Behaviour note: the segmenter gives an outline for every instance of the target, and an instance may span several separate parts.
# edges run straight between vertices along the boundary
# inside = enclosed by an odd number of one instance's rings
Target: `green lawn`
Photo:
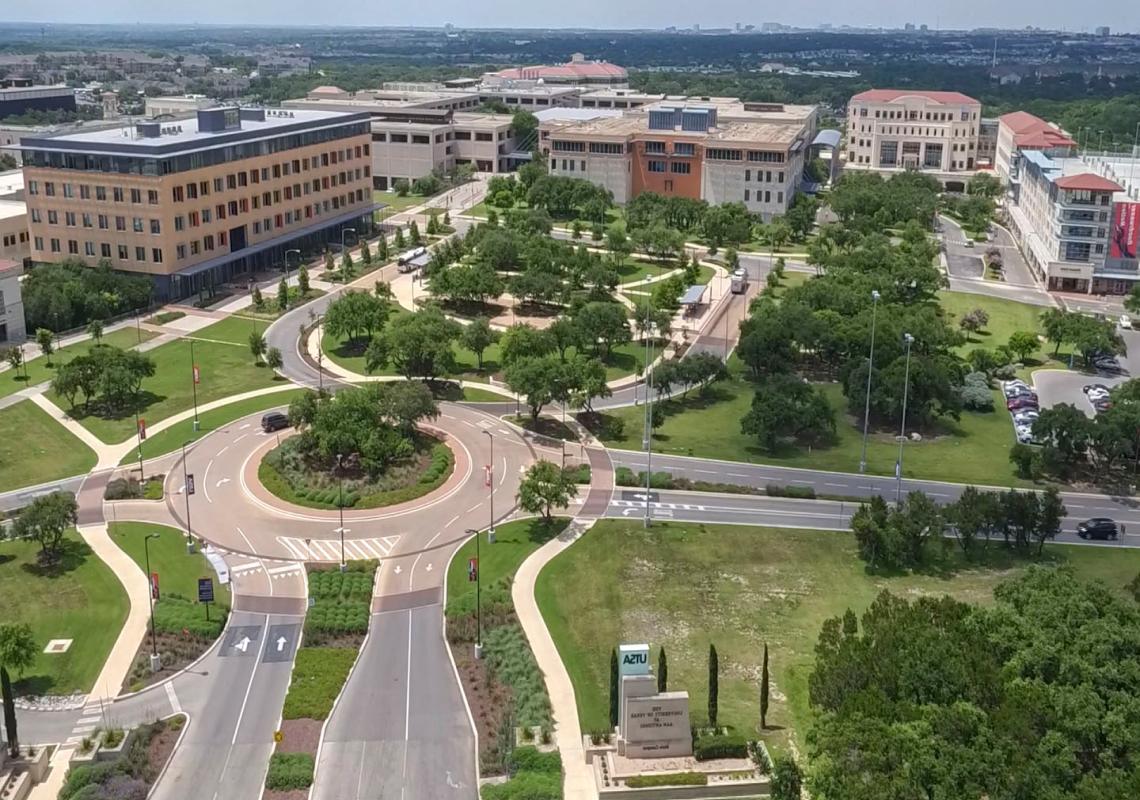
[[[670,690],[688,690],[694,724],[706,721],[707,655],[710,643],[717,647],[720,665],[719,720],[746,736],[755,736],[758,720],[758,677],[764,642],[769,645],[772,686],[768,741],[781,749],[791,728],[801,744],[810,715],[806,685],[821,624],[849,608],[860,614],[883,588],[910,598],[920,594],[950,594],[969,602],[990,602],[994,585],[1019,573],[1025,563],[995,550],[990,567],[963,565],[951,543],[945,571],[885,577],[869,574],[857,556],[852,538],[848,534],[662,522],[645,531],[639,521],[603,520],[540,573],[535,596],[575,687],[580,720],[584,731],[608,729],[608,673],[610,649],[622,643],[647,642],[654,648],[651,662],[656,669],[658,646],[666,646]],[[1140,571],[1140,551],[1048,545],[1045,560],[1068,561],[1082,578],[1099,578],[1119,590]]]
[[[199,405],[248,391],[274,385],[274,373],[263,365],[255,365],[247,345],[220,343],[240,336],[243,320],[229,318],[195,333],[194,358],[200,369],[200,382],[197,388],[197,401]],[[144,406],[139,415],[151,424],[193,407],[190,339],[183,338],[158,347],[147,354],[155,361],[156,375],[143,381],[142,388]],[[102,441],[110,443],[122,442],[135,433],[134,416],[131,412],[115,418],[106,418],[88,414],[79,405],[74,411],[75,418]],[[49,397],[63,408],[68,408],[65,400],[49,392]]]
[[[523,561],[543,544],[563,530],[570,521],[566,518],[554,517],[549,525],[539,518],[513,521],[497,526],[494,543],[488,543],[485,530],[478,533],[482,538],[479,547],[480,582],[486,587],[507,576],[513,576]],[[473,605],[476,592],[476,584],[468,579],[468,560],[476,557],[476,544],[473,538],[464,544],[454,555],[448,568],[447,579],[447,604]],[[483,523],[471,522],[481,527]]]
[[[1047,308],[979,294],[946,291],[939,294],[939,301],[945,312],[947,321],[953,328],[960,330],[958,323],[962,316],[977,308],[988,313],[989,321],[985,329],[969,335],[969,341],[958,349],[959,354],[965,356],[972,350],[980,347],[990,349],[1007,343],[1011,334],[1018,331],[1026,331],[1042,335],[1040,316]],[[1045,363],[1052,358],[1052,345],[1044,342],[1033,358],[1037,363]],[[1061,353],[1067,363],[1068,350]]]
[[[617,271],[620,277],[620,284],[624,286],[642,281],[647,278],[656,278],[677,267],[673,262],[654,262],[637,259],[626,259]]]
[[[265,320],[234,314],[192,334],[195,339],[225,342],[242,347],[248,352],[250,334],[256,331],[263,334],[269,326],[269,322]]]
[[[808,273],[800,272],[786,271],[775,289],[775,298],[780,299],[788,290],[802,285],[815,276]]]
[[[149,534],[158,534],[158,538],[150,540],[149,549],[150,572],[159,574],[160,595],[177,594],[191,601],[197,601],[198,578],[213,577],[215,604],[226,609],[230,608],[230,590],[228,585],[220,584],[216,574],[201,552],[187,553],[185,534],[180,530],[159,524],[135,522],[114,522],[109,525],[109,532],[114,542],[135,561],[145,575],[146,563],[144,548],[144,538]]]
[[[143,443],[144,458],[148,459],[166,454],[180,448],[183,443],[195,441],[210,433],[250,414],[280,407],[287,407],[290,402],[306,390],[295,389],[258,396],[239,401],[201,413],[199,417],[199,430],[194,432],[192,419],[187,419],[147,438]],[[137,464],[137,450],[133,449],[121,460],[120,465]]]
[[[41,355],[25,363],[28,381],[23,380],[24,367],[21,366],[19,378],[16,371],[9,368],[0,373],[0,398],[12,394],[28,386],[33,386],[52,379],[57,365],[68,361],[78,355],[86,354],[92,345],[92,341],[86,341],[67,346],[53,353],[51,359],[52,366],[48,367],[48,359]],[[112,346],[128,349],[148,340],[155,338],[158,334],[145,330],[138,331],[133,327],[128,327],[106,334],[102,339],[102,343]],[[2,365],[8,366],[5,360]]]
[[[665,453],[852,473],[858,471],[863,432],[847,414],[847,404],[839,384],[822,384],[822,388],[837,416],[837,441],[833,445],[811,449],[787,446],[772,455],[761,450],[753,438],[742,435],[739,421],[749,410],[754,392],[750,382],[739,376],[712,387],[703,398],[695,389],[687,399],[676,399],[664,402],[666,418],[654,435],[654,451]],[[904,457],[905,477],[1001,486],[1028,485],[1016,477],[1007,456],[1014,441],[1012,428],[999,396],[995,392],[995,411],[988,413],[963,412],[960,423],[949,420],[938,423],[937,431],[928,431],[923,441],[906,443]],[[871,433],[867,452],[868,472],[882,475],[893,475],[898,449],[893,430]],[[644,413],[642,407],[630,407],[604,412],[625,422],[622,437],[602,437],[607,445],[624,449],[641,449]],[[735,356],[730,362],[736,375],[742,374]]]
[[[424,196],[409,194],[401,197],[394,192],[374,190],[373,195],[374,202],[382,203],[389,207],[396,212],[400,211],[420,205],[426,202],[430,198]],[[382,209],[380,213],[384,213],[386,209]]]
[[[39,545],[31,541],[0,541],[0,612],[2,622],[26,622],[32,627],[38,652],[34,664],[17,681],[17,691],[24,694],[89,692],[127,616],[129,603],[125,590],[111,571],[94,555],[75,532],[67,535],[64,555],[57,567],[46,571],[37,564]],[[64,653],[50,655],[42,652],[50,639],[72,639],[71,647]],[[100,687],[114,691],[119,687]]]
[[[23,400],[0,411],[0,492],[24,486],[30,486],[88,472],[96,465],[97,457],[93,451],[63,426],[30,400]]]

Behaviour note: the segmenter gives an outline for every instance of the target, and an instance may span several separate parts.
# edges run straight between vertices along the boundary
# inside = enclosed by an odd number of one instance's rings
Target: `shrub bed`
[[[490,784],[481,787],[482,800],[561,800],[563,796],[562,791],[562,763],[558,752],[542,753],[532,746],[521,746],[514,749],[509,760],[513,777],[504,783],[496,785]]]
[[[514,708],[515,724],[524,727],[539,726],[548,730],[552,725],[550,705],[544,681],[521,627],[514,622],[484,631],[484,656],[494,678],[507,685],[511,691]]]
[[[719,734],[699,736],[694,742],[693,748],[694,756],[698,761],[702,761],[726,758],[747,758],[749,754],[748,742],[742,736]]]
[[[293,450],[292,440],[287,440],[266,454],[259,466],[258,477],[264,487],[274,495],[292,504],[321,509],[335,509],[341,501],[346,508],[376,508],[410,501],[429,493],[443,484],[454,468],[454,456],[448,446],[425,435],[416,440],[419,452],[409,463],[394,466],[374,481],[364,477],[344,480],[343,490],[332,476],[307,469]]]
[[[163,496],[163,489],[164,475],[152,475],[147,478],[145,484],[132,476],[114,479],[108,482],[104,494],[104,500],[142,499],[155,500],[161,500]]]
[[[181,635],[185,633],[210,639],[216,638],[221,632],[225,624],[226,610],[213,605],[209,621],[205,617],[205,607],[178,594],[168,593],[163,595],[154,607],[154,616],[155,628],[157,632]]]
[[[670,473],[663,470],[650,474],[650,489],[667,490],[713,492],[732,494],[766,495],[773,497],[781,497],[803,499],[815,499],[817,495],[811,486],[783,486],[776,484],[769,484],[763,488],[739,484],[724,483],[690,479],[685,477],[675,477]],[[636,473],[629,468],[622,466],[615,470],[615,483],[619,486],[645,488],[646,476],[644,470]]]
[[[59,800],[131,800],[146,798],[170,751],[171,747],[152,748],[152,741],[169,729],[175,732],[181,727],[182,717],[176,717],[169,720],[161,720],[139,727],[128,746],[120,756],[113,761],[80,765],[69,771],[65,782],[58,795]],[[121,738],[123,734],[120,729],[117,735]]]
[[[331,711],[334,702],[345,682],[357,655],[356,649],[328,647],[302,647],[296,653],[291,682],[283,707],[283,718],[325,720]]]
[[[265,785],[267,789],[281,791],[301,790],[309,788],[313,782],[314,766],[314,757],[307,753],[282,753],[274,752],[271,757]]]
[[[374,560],[347,562],[344,574],[335,566],[311,567],[308,575],[309,595],[314,602],[306,615],[305,624],[306,642],[313,646],[338,645],[357,648],[368,628],[375,571],[379,563]]]
[[[700,786],[707,785],[708,779],[707,774],[692,772],[651,775],[639,775],[630,777],[626,781],[626,786],[630,788],[644,788],[670,786]]]

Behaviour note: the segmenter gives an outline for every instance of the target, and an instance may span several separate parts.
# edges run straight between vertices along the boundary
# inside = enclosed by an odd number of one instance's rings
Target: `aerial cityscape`
[[[120,0],[99,8],[66,0],[0,26],[0,800],[717,800],[1124,800],[1140,797],[1140,19],[1135,7],[802,7],[764,14],[738,4],[502,9],[453,4],[402,9],[405,19],[341,22],[300,4],[176,7]]]

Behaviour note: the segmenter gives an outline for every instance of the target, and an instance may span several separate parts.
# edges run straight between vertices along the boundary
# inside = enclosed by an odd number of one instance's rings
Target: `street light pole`
[[[142,443],[143,439],[142,424],[138,412],[137,396],[134,409],[136,425],[137,451],[139,463],[140,475],[140,483],[144,481],[145,477],[143,455],[143,448]],[[26,377],[26,363],[25,365],[25,379]]]
[[[468,528],[467,533],[474,536],[476,548],[475,569],[476,586],[477,636],[474,655],[477,660],[481,658],[482,654],[481,623],[481,570],[480,547],[480,534],[478,530]]]
[[[1136,162],[1138,155],[1138,147],[1140,147],[1140,122],[1138,122],[1135,129],[1134,138],[1133,149],[1130,155],[1129,182],[1128,191],[1130,197],[1133,190],[1133,181],[1135,170]]]
[[[184,442],[182,446],[182,462],[184,478],[184,483],[183,492],[185,497],[185,501],[187,532],[187,551],[193,553],[193,542],[191,520],[190,499],[190,485],[188,477],[186,458],[186,446],[192,442]]]
[[[316,330],[318,343],[317,352],[319,391],[323,395],[323,349],[322,330],[323,314],[318,314]]]
[[[194,351],[194,339],[189,337],[192,371],[191,369],[193,404],[194,413],[193,422],[193,429],[196,433],[200,428],[200,424],[198,412],[196,386],[197,386],[199,376]]]
[[[146,572],[146,578],[148,586],[148,596],[150,616],[150,636],[152,648],[151,661],[151,672],[157,672],[162,666],[157,652],[154,611],[154,586],[149,561],[149,539],[158,538],[159,534],[151,533],[144,536],[144,553]]]
[[[289,275],[290,277],[289,262],[289,257],[290,253],[296,253],[298,260],[298,268],[300,269],[302,262],[302,251],[298,249],[287,249],[284,256],[285,264],[285,277],[286,285],[288,285]],[[287,298],[287,304],[289,302]]]
[[[902,471],[903,465],[903,446],[906,438],[905,425],[909,383],[909,370],[911,347],[915,337],[906,332],[903,337],[906,344],[906,357],[904,373],[904,390],[898,456],[896,467],[896,506],[900,504],[901,498]]]
[[[343,258],[345,249],[345,232],[351,231],[355,237],[357,233],[356,229],[352,227],[346,227],[341,229],[340,236],[340,240],[342,256],[342,262]]]
[[[877,314],[877,304],[880,298],[880,292],[873,289],[872,294],[873,305],[872,310],[872,322],[868,372],[866,386],[865,407],[862,448],[859,470],[860,473],[865,473],[869,422],[869,412],[871,385],[873,368],[874,349]]]

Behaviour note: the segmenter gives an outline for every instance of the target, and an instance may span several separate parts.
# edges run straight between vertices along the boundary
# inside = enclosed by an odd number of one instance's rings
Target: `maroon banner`
[[[1140,203],[1128,202],[1117,202],[1114,207],[1109,257],[1113,259],[1128,260],[1135,260],[1138,256],[1138,246],[1140,246]]]

